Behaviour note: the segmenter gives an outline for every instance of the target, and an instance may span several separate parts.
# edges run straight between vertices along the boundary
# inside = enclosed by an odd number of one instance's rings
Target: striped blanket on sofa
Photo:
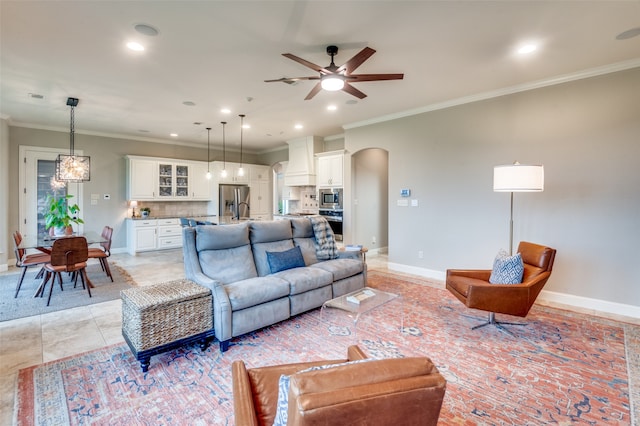
[[[338,251],[335,240],[334,234],[327,220],[322,216],[311,216],[310,219],[312,225],[315,238],[315,247],[318,260],[323,260],[334,259],[338,257]]]

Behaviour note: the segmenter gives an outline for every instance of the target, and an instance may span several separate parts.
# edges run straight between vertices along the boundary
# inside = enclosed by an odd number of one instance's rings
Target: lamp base
[[[487,321],[481,324],[475,326],[470,329],[474,330],[488,325],[493,325],[501,331],[506,333],[514,337],[516,337],[511,331],[504,327],[504,325],[521,326],[526,326],[529,324],[523,323],[505,322],[497,321],[495,318],[495,313],[491,312],[490,311]],[[466,316],[473,319],[481,319],[476,317]]]

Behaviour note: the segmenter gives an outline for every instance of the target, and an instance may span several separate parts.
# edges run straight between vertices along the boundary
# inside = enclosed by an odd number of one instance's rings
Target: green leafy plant
[[[56,197],[48,193],[46,201],[45,220],[45,228],[48,229],[52,227],[55,228],[68,228],[72,223],[81,224],[85,222],[77,216],[80,210],[78,205],[76,204],[71,205],[69,201],[74,195],[67,195],[63,197]]]
[[[144,207],[140,208],[141,213],[142,212],[147,212],[145,213],[150,214],[150,208],[148,207]]]

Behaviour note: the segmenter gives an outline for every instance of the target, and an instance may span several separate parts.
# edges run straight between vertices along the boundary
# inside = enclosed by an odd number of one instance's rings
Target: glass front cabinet
[[[189,198],[189,165],[160,162],[158,165],[158,194],[159,198],[179,198]]]

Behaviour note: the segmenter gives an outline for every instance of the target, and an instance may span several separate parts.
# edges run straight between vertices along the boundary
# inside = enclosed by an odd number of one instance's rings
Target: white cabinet
[[[126,170],[127,174],[127,200],[152,200],[156,198],[157,165],[157,161],[153,160],[127,158]]]
[[[158,164],[158,199],[186,199],[190,198],[189,185],[190,173],[189,166],[186,164],[171,163],[167,161],[160,161]]]
[[[129,219],[127,222],[127,245],[128,251],[131,255],[135,255],[137,252],[155,250],[157,246],[157,220],[153,219],[149,220],[135,220]]]
[[[178,218],[169,218],[165,219],[157,219],[139,220],[127,219],[127,247],[129,254],[134,255],[139,252],[182,247],[182,229]]]
[[[159,249],[182,247],[182,227],[180,226],[179,219],[175,218],[170,218],[168,219],[158,219],[157,236],[158,236],[157,247]]]
[[[211,200],[210,183],[206,178],[207,163],[196,161],[183,161],[172,159],[166,159],[150,157],[126,156],[127,184],[127,200],[181,201],[198,200],[207,201]]]
[[[216,161],[213,162],[214,166],[215,174],[214,176],[218,183],[222,183],[245,184],[249,183],[250,177],[250,171],[248,165],[244,164],[243,163],[244,175],[240,176],[239,170],[241,165],[238,163],[225,162]],[[224,168],[227,172],[227,177],[222,177],[221,173]]]
[[[314,153],[318,151],[322,145],[322,139],[314,136],[310,136],[292,140],[286,142],[289,146],[289,154],[288,165],[285,173],[284,184],[288,186],[312,186],[316,185],[316,178]]]
[[[319,188],[326,187],[343,187],[343,172],[344,154],[341,152],[332,152],[326,153],[316,154],[317,162],[317,185]]]
[[[282,199],[285,200],[299,200],[300,198],[300,189],[299,187],[291,186],[283,186],[282,191]]]
[[[270,215],[271,200],[269,188],[270,186],[268,181],[252,181],[250,185],[250,217],[263,220]]]
[[[194,162],[190,164],[190,189],[191,199],[194,200],[211,201],[211,195],[210,186],[211,180],[206,178],[207,170],[207,162]]]
[[[249,167],[250,173],[250,177],[251,181],[265,181],[269,182],[271,177],[271,166],[256,165],[252,165]]]

